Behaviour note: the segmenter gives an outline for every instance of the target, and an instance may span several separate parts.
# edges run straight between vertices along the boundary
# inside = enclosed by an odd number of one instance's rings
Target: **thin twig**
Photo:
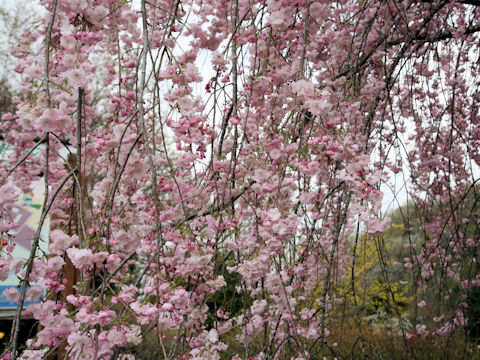
[[[45,62],[44,66],[45,76],[45,91],[47,99],[47,107],[50,107],[51,100],[50,96],[49,87],[49,68],[50,54],[50,50],[51,34],[55,17],[57,4],[57,0],[53,1],[50,19],[48,25],[45,42]]]
[[[78,102],[77,113],[76,136],[77,147],[76,152],[76,164],[77,186],[76,196],[77,210],[77,232],[79,240],[79,244],[81,248],[85,247],[84,241],[83,224],[83,208],[82,203],[83,199],[82,178],[81,160],[82,154],[81,148],[82,144],[82,107],[84,92],[84,88],[78,87]]]
[[[15,170],[19,165],[29,157],[29,155],[33,153],[33,152],[38,146],[46,141],[48,135],[47,135],[41,139],[16,163],[0,181],[0,185],[2,185],[5,181]]]

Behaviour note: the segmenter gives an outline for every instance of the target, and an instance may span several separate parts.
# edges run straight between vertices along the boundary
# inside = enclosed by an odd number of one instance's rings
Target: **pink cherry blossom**
[[[357,354],[388,331],[389,340],[409,341],[408,357],[422,357],[415,338],[424,337],[452,352],[447,343],[471,350],[465,331],[472,323],[473,290],[479,283],[476,227],[480,222],[477,207],[480,128],[478,83],[479,9],[472,1],[387,1],[201,0],[181,1],[41,0],[38,13],[38,21],[18,21],[12,28],[4,72],[11,96],[0,123],[2,142],[0,150],[0,281],[17,275],[19,282],[3,294],[18,304],[14,324],[26,313],[41,324],[23,348],[16,330],[2,356],[33,358],[56,353],[63,358],[129,359],[155,337],[156,356],[198,359],[308,359]],[[24,259],[17,254],[26,247],[29,255]],[[345,334],[360,341],[343,341]],[[26,301],[38,301],[23,309]],[[371,287],[383,294],[370,294]]]
[[[70,249],[67,249],[67,253],[74,266],[79,269],[85,269],[92,266],[94,262],[93,252],[89,249],[68,248]]]

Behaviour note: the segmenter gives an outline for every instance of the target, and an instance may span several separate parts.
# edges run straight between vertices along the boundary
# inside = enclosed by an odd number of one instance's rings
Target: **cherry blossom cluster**
[[[136,351],[150,341],[162,359],[216,359],[227,356],[236,359],[314,359],[323,354],[338,356],[333,335],[339,325],[334,322],[347,299],[339,286],[355,272],[357,240],[363,236],[376,243],[383,280],[388,285],[393,266],[383,240],[391,222],[385,213],[385,188],[416,205],[416,235],[405,222],[399,266],[410,275],[408,282],[417,301],[413,327],[403,326],[402,314],[395,310],[405,341],[416,337],[447,336],[468,325],[468,297],[472,288],[480,285],[478,266],[478,168],[480,164],[479,67],[478,57],[480,7],[468,1],[431,1],[197,0],[156,0],[135,2],[115,0],[40,0],[46,11],[37,31],[23,30],[21,43],[11,49],[21,81],[15,101],[16,111],[4,115],[0,127],[4,141],[15,148],[0,165],[0,230],[8,242],[0,257],[0,281],[13,272],[21,279],[19,289],[10,289],[3,295],[19,304],[10,343],[2,359],[39,359],[57,352],[70,359],[134,359]],[[51,219],[49,240],[36,233],[30,259],[12,257],[13,244],[9,232],[17,226],[8,216],[20,193],[29,191],[40,173],[46,185],[42,217]],[[21,354],[17,351],[20,314],[36,318],[40,329]],[[42,150],[41,158],[28,155],[34,145]],[[40,251],[38,243],[49,242],[47,254]],[[23,303],[42,297],[22,310]],[[403,173],[403,185],[399,191],[397,181]]]

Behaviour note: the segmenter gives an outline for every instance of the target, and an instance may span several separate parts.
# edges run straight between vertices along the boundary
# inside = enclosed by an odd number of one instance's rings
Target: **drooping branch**
[[[84,192],[83,188],[82,161],[82,117],[84,94],[84,89],[80,87],[78,89],[78,96],[76,130],[76,189],[75,196],[76,194],[77,214],[77,231],[79,239],[79,244],[81,248],[84,248],[86,243],[84,228],[83,217],[83,200]]]
[[[44,87],[45,85],[45,90],[47,101],[47,107],[50,107],[51,100],[50,93],[50,77],[49,73],[50,61],[50,50],[52,30],[55,19],[57,4],[58,0],[54,0],[52,6],[50,14],[50,18],[47,29],[46,33],[45,46],[45,54],[44,52],[45,59],[44,70],[45,82]]]
[[[453,38],[454,36],[458,36],[458,32],[456,35],[453,31],[445,31],[435,34],[424,34],[426,33],[419,34],[412,39],[414,41],[418,41],[426,43],[432,43]],[[470,26],[466,27],[464,32],[462,32],[461,36],[471,35],[480,32],[480,25]],[[388,41],[387,44],[388,46],[392,46],[404,43],[406,38],[402,37],[397,39]]]

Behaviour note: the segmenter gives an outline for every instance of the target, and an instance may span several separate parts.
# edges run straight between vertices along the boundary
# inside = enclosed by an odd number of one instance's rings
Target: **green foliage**
[[[223,287],[213,295],[208,295],[206,303],[209,309],[207,313],[207,319],[206,323],[208,328],[212,328],[217,320],[217,310],[221,309],[225,312],[230,313],[230,317],[234,317],[241,313],[245,307],[250,307],[252,300],[237,292],[237,288],[241,286],[241,276],[237,273],[228,271],[226,268],[229,263],[230,254],[226,254],[218,253],[216,257],[217,269],[217,275],[222,275],[227,285]]]
[[[469,338],[473,341],[480,341],[480,287],[473,287],[469,292],[467,298],[468,307],[466,313],[468,320],[468,324],[467,329]]]
[[[401,285],[398,278],[385,280],[381,271],[382,266],[390,266],[392,261],[383,259],[378,256],[378,248],[381,239],[373,237],[363,236],[358,241],[357,246],[352,245],[352,257],[355,256],[355,265],[352,280],[352,273],[353,261],[349,264],[348,271],[349,276],[343,281],[342,287],[346,306],[356,306],[355,311],[360,311],[363,316],[373,315],[380,311],[387,314],[394,315],[398,309],[401,313],[405,311],[407,304],[411,302],[411,298],[409,295],[410,289],[408,285]],[[392,251],[395,245],[392,241],[383,244],[387,251]],[[381,264],[380,261],[388,262],[388,264]]]

